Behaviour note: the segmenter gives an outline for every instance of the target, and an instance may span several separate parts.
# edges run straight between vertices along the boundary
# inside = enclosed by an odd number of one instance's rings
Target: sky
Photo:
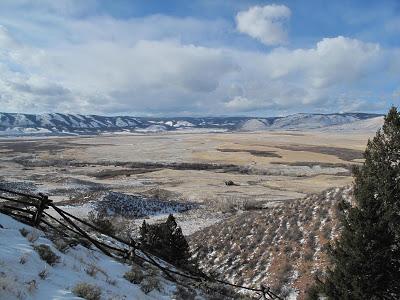
[[[261,1],[245,0],[141,1],[137,0],[0,0],[0,111],[7,112],[40,113],[54,112],[111,115],[167,116],[275,116],[303,112],[325,113],[344,112],[385,112],[392,105],[400,105],[400,0],[369,1],[365,0],[320,1],[316,0]]]

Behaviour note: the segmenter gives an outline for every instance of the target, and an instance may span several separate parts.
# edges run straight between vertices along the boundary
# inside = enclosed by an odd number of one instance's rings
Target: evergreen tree
[[[188,260],[190,257],[189,247],[188,243],[185,238],[180,227],[177,224],[172,214],[170,214],[168,218],[166,223],[168,228],[169,228],[169,232],[171,240],[170,239],[170,244],[172,251],[172,255],[175,260]]]
[[[148,225],[144,220],[140,230],[140,241],[143,246],[153,253],[161,257],[170,262],[180,264],[187,263],[190,257],[189,246],[183,234],[181,229],[177,224],[175,219],[171,213],[165,223]]]
[[[330,256],[332,263],[332,269],[328,270],[325,282],[321,286],[323,292],[331,299],[400,299],[400,143],[400,115],[393,106],[385,118],[384,124],[373,139],[369,140],[364,155],[365,161],[361,167],[355,169],[354,196],[354,203],[342,202],[340,206],[342,211],[341,220],[343,227],[340,237],[330,251]]]

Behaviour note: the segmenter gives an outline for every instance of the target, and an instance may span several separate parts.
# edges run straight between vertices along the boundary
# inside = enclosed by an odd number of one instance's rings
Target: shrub
[[[97,273],[99,270],[95,265],[91,264],[89,264],[85,269],[85,271],[89,276],[94,277],[95,277]]]
[[[293,247],[290,245],[285,245],[284,248],[284,252],[287,254],[291,253],[293,251]]]
[[[111,285],[115,286],[117,282],[115,282],[117,281],[111,278],[107,277],[106,280],[107,283]]]
[[[32,280],[28,282],[26,282],[27,286],[27,289],[30,294],[31,294],[37,289],[37,285],[36,280]]]
[[[0,298],[3,299],[2,295],[9,293],[14,296],[12,299],[25,299],[27,295],[26,294],[23,290],[23,287],[13,278],[8,277],[2,272],[0,272]]]
[[[157,277],[146,277],[141,283],[141,290],[146,294],[156,289],[156,290],[160,290],[161,288],[160,282],[159,281]]]
[[[42,270],[42,271],[38,273],[38,275],[42,280],[46,279],[48,275],[48,271],[45,269]]]
[[[262,203],[257,202],[259,201],[253,200],[248,199],[244,201],[243,205],[243,209],[246,210],[256,210],[262,208]]]
[[[68,242],[61,238],[58,238],[53,240],[53,243],[56,249],[58,249],[60,252],[65,253],[68,249],[70,246],[70,244]]]
[[[314,285],[312,285],[306,289],[306,294],[305,299],[308,300],[316,300],[320,299],[320,290],[318,286]]]
[[[144,275],[143,271],[140,269],[134,269],[132,268],[131,270],[125,273],[123,277],[130,282],[136,284],[140,284],[143,280],[145,276]]]
[[[48,245],[42,244],[33,247],[35,251],[39,254],[40,258],[45,261],[50,265],[52,266],[59,262],[60,258],[60,257],[55,254]]]
[[[313,256],[314,254],[312,250],[311,249],[307,249],[304,253],[303,256],[305,261],[309,261],[313,260]]]
[[[77,296],[83,298],[87,300],[100,300],[101,295],[101,291],[99,287],[86,283],[79,283],[73,288],[72,292]]]
[[[178,286],[174,294],[176,300],[194,300],[196,296],[196,292],[194,290],[190,289],[180,286]]]
[[[27,255],[25,254],[21,256],[20,259],[19,263],[21,264],[25,264],[27,261]]]
[[[203,291],[207,294],[207,299],[210,300],[233,299],[239,299],[237,294],[229,287],[216,283],[208,282],[204,282],[201,287]]]
[[[26,237],[29,242],[33,243],[37,241],[39,237],[39,234],[37,230],[33,231],[32,231],[28,233]]]
[[[111,221],[108,219],[104,217],[99,214],[96,214],[92,212],[89,212],[88,217],[89,221],[91,222],[101,231],[106,234],[113,234],[115,233],[115,229]]]
[[[23,237],[26,237],[28,235],[29,231],[25,228],[21,228],[19,231]]]
[[[322,230],[323,237],[326,239],[329,239],[331,234],[331,229],[332,231],[331,225],[328,223],[326,223]]]

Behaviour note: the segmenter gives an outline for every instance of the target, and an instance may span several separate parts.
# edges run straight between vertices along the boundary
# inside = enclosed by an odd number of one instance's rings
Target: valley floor
[[[91,212],[105,214],[109,217],[127,220],[132,224],[132,232],[136,232],[143,219],[150,223],[162,220],[171,212],[175,215],[185,235],[192,235],[191,240],[196,253],[202,260],[203,266],[209,269],[222,264],[232,264],[230,279],[235,281],[240,279],[250,284],[264,282],[273,285],[277,283],[269,277],[285,267],[270,258],[277,255],[284,261],[290,259],[281,253],[300,255],[297,259],[302,260],[304,255],[317,262],[324,258],[317,253],[323,245],[317,240],[314,251],[308,254],[303,251],[309,233],[303,233],[303,239],[293,240],[290,244],[284,243],[283,231],[291,231],[291,225],[283,225],[282,220],[270,228],[262,229],[262,233],[271,231],[271,235],[263,236],[256,232],[242,230],[230,232],[243,217],[252,229],[251,222],[264,222],[262,216],[290,210],[291,214],[301,216],[302,206],[310,194],[317,194],[332,188],[348,186],[352,182],[351,166],[362,162],[362,154],[368,138],[376,132],[313,132],[286,131],[288,132],[154,134],[148,135],[129,135],[107,136],[0,139],[0,177],[1,185],[8,188],[36,193],[43,192],[65,209],[84,218]],[[302,274],[308,274],[303,278],[310,278],[315,264],[300,264],[287,280],[286,285],[299,290],[304,289],[307,281],[301,282]],[[261,240],[273,239],[272,247],[258,250],[250,255],[239,245],[253,236]],[[229,243],[222,240],[230,235],[239,239],[232,247],[240,259],[228,257],[224,250]],[[224,247],[211,249],[214,239],[224,243]],[[300,230],[317,225],[306,222],[300,225],[296,223]],[[249,266],[258,272],[247,271],[246,261],[253,259]],[[319,223],[322,229],[327,220],[320,219]],[[303,209],[314,209],[314,202]],[[249,241],[247,245],[252,245],[255,241]],[[238,264],[242,265],[239,269],[234,266]],[[221,238],[217,235],[226,232]],[[329,215],[335,212],[329,210]]]

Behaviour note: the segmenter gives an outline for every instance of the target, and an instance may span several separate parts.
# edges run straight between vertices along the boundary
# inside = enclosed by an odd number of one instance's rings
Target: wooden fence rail
[[[28,194],[3,188],[0,188],[0,197],[3,201],[0,202],[0,212],[17,218],[21,221],[30,225],[36,227],[40,224],[42,215],[45,209],[48,209],[52,201],[48,199],[47,195],[39,194],[39,196],[33,195]]]
[[[105,232],[96,226],[69,213],[56,206],[47,196],[43,194],[33,195],[0,187],[0,205],[0,212],[8,215],[34,227],[43,227],[43,224],[65,236],[69,236],[68,231],[87,240],[105,254],[112,257],[129,258],[134,258],[142,260],[158,268],[168,276],[172,281],[177,281],[173,274],[193,280],[203,282],[211,282],[259,293],[260,299],[283,300],[282,298],[263,285],[259,288],[255,288],[238,285],[203,274],[205,273],[197,274],[179,272],[177,267],[167,263],[160,258],[144,249],[139,242],[134,240],[126,241],[114,235]],[[54,210],[59,219],[45,211],[49,209]],[[108,239],[103,239],[93,235],[93,232],[98,233],[106,237]],[[60,230],[59,226],[68,230],[64,231]],[[86,229],[91,228],[91,233]],[[108,244],[113,240],[113,245]]]

